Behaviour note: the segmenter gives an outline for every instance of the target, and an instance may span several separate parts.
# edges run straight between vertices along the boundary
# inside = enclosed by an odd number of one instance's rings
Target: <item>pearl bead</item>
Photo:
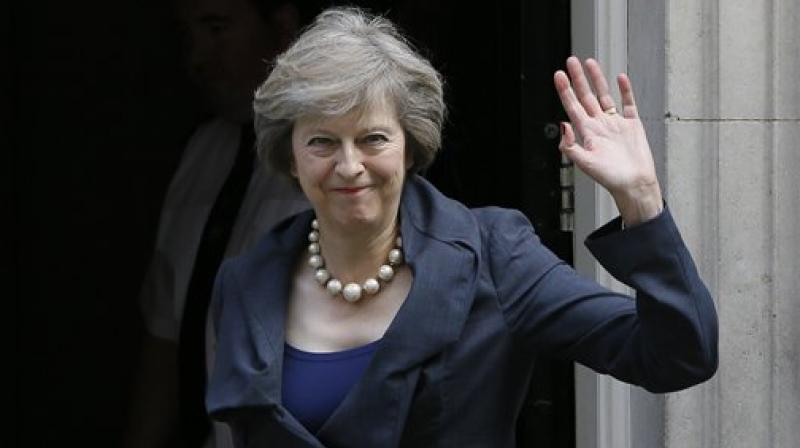
[[[318,243],[314,242],[316,243],[311,243],[308,248],[309,253],[314,254],[319,254],[320,252],[320,248],[319,243]]]
[[[401,263],[402,263],[402,252],[398,249],[393,249],[389,252],[388,257],[388,259],[391,265],[397,265]]]
[[[316,280],[322,285],[324,285],[330,278],[330,273],[325,269],[317,269],[314,275]]]
[[[319,232],[315,231],[311,231],[308,236],[308,240],[311,242],[318,242],[319,240]]]
[[[361,297],[361,286],[355,283],[348,283],[344,288],[342,292],[344,298],[349,302],[354,302],[358,301]]]
[[[389,281],[393,278],[394,272],[391,266],[387,265],[382,265],[379,269],[378,276],[381,280],[388,281]]]
[[[380,284],[379,283],[376,279],[372,278],[370,278],[365,281],[363,285],[363,289],[369,294],[374,294],[378,292],[380,288]]]
[[[398,247],[402,247],[402,237],[398,236],[396,239],[396,246]]]
[[[326,287],[329,293],[334,296],[340,293],[342,289],[342,284],[339,280],[335,279],[330,279],[332,280],[328,281]]]
[[[317,219],[313,219],[315,220],[312,220],[311,227],[316,230],[320,229],[319,228],[319,224]]]
[[[316,269],[321,267],[324,265],[324,261],[320,255],[313,255],[309,258],[308,262],[310,266]]]

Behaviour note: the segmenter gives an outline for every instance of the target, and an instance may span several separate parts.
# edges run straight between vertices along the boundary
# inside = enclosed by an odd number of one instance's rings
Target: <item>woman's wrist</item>
[[[631,227],[653,219],[661,213],[663,209],[663,199],[660,188],[657,181],[654,183],[626,190],[612,195],[616,203],[625,227]]]

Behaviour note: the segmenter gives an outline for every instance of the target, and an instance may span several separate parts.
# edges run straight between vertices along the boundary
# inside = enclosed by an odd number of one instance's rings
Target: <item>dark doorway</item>
[[[16,340],[15,385],[15,433],[4,441],[4,446],[115,446],[125,425],[129,390],[137,360],[142,327],[137,296],[154,240],[162,196],[200,110],[186,81],[180,60],[180,41],[171,19],[169,1],[69,2],[47,1],[39,2],[10,1],[2,14],[3,110],[9,114],[5,124],[10,145],[2,148],[12,161],[12,222],[13,271],[18,291],[15,298]]]
[[[162,196],[187,138],[201,114],[181,69],[179,42],[167,1],[137,2],[14,2],[3,19],[2,59],[9,62],[2,74],[4,127],[0,136],[8,160],[11,225],[9,252],[14,254],[11,288],[15,301],[11,340],[16,347],[15,404],[17,423],[11,446],[57,446],[67,440],[85,446],[110,446],[123,430],[142,326],[136,298],[153,241]],[[519,208],[531,219],[542,241],[563,259],[571,262],[571,234],[559,230],[560,187],[557,121],[564,119],[552,86],[552,74],[569,55],[569,0],[494,2],[470,6],[464,1],[397,0],[353,1],[376,12],[388,12],[445,76],[449,114],[443,152],[427,175],[445,193],[471,206],[494,205]],[[542,359],[538,363],[519,428],[519,446],[574,447],[574,397],[572,364]]]

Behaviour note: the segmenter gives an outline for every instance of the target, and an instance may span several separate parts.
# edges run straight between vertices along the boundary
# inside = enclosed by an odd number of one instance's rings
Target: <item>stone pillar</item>
[[[800,50],[800,2],[793,0],[670,0],[666,2],[627,0],[626,8],[614,0],[573,0],[573,41],[576,53],[593,53],[615,73],[624,54],[666,196],[699,269],[717,301],[720,323],[720,365],[718,375],[707,383],[679,393],[655,396],[634,388],[628,389],[604,378],[578,371],[578,446],[583,447],[684,448],[795,447],[800,439]],[[610,215],[610,201],[589,184],[576,183],[576,237]],[[576,250],[576,266],[602,283],[616,287],[580,250]]]
[[[645,47],[665,48],[663,73],[641,72],[647,80],[663,78],[665,110],[661,120],[665,132],[660,160],[664,187],[678,223],[717,302],[720,321],[720,367],[717,376],[709,383],[666,397],[664,412],[664,447],[793,447],[800,441],[800,50],[800,4],[795,0],[671,0],[666,3],[664,35],[654,37],[644,30],[629,34],[629,60],[632,65],[649,57]],[[646,14],[645,8],[630,8],[629,24],[636,23],[638,14]],[[634,50],[636,37],[641,37],[639,50]],[[631,0],[630,4],[648,2]]]

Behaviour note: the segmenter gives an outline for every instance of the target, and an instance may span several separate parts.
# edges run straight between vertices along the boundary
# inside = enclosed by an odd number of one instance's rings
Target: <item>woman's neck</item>
[[[386,263],[388,253],[394,246],[399,231],[396,218],[387,223],[371,226],[345,229],[339,226],[327,226],[320,221],[320,242],[321,254],[325,261],[326,267],[331,274],[345,283],[353,282],[362,283],[367,279],[376,277],[379,266]]]

